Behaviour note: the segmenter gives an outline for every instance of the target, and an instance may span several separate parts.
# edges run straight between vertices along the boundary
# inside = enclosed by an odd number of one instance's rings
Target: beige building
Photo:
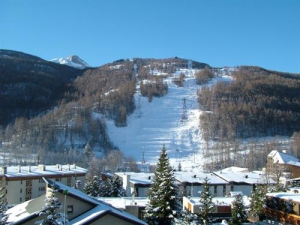
[[[42,179],[43,177],[57,181],[71,187],[75,187],[81,189],[85,182],[85,178],[87,171],[86,169],[79,167],[75,165],[39,165],[37,166],[20,166],[2,167],[2,170],[0,174],[0,186],[1,194],[5,194],[8,205],[15,205],[40,196],[45,194],[45,181]]]
[[[128,213],[118,209],[102,201],[94,199],[79,190],[48,179],[44,179],[46,188],[47,190],[46,195],[50,195],[50,191],[54,186],[57,191],[55,195],[62,206],[58,211],[59,212],[67,215],[69,222],[68,224],[79,225],[113,224],[124,225],[146,225],[147,223]],[[8,215],[8,222],[17,225],[31,225],[38,221],[45,219],[45,215],[40,216],[40,212],[45,205],[45,195],[28,201],[11,208],[7,211]]]

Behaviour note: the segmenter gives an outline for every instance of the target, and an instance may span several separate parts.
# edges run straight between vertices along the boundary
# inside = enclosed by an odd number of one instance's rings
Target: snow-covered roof
[[[286,164],[295,166],[300,167],[300,162],[290,161],[289,160]]]
[[[269,197],[273,197],[282,199],[295,202],[300,203],[300,194],[298,193],[281,192],[275,192],[273,193],[267,193],[266,196]]]
[[[144,224],[146,225],[147,223],[128,213],[120,210],[108,205],[100,204],[102,205],[98,205],[92,209],[70,221],[70,224],[77,225],[82,225],[103,215],[107,214],[116,215],[117,217],[121,217],[126,220],[133,222],[136,224]]]
[[[98,198],[98,200],[103,201],[119,209],[121,209],[125,210],[126,208],[126,206],[130,206],[135,205],[135,206],[144,207],[149,203],[149,199],[146,197],[121,197],[123,198],[117,197],[100,197],[102,198]]]
[[[152,183],[152,179],[154,175],[154,173],[150,173],[138,172],[140,173],[132,172],[117,172],[119,173],[114,173],[118,176],[122,178],[124,176],[130,176],[130,183],[135,184],[150,185]]]
[[[198,173],[192,172],[176,171],[175,173],[174,171],[175,179],[181,183],[187,182],[188,183],[203,183],[205,178],[207,177],[210,184],[227,184],[228,182],[212,173],[206,173],[196,172]]]
[[[37,198],[33,199],[17,205],[9,209],[8,209],[6,213],[9,215],[7,223],[8,222],[15,222],[17,221],[22,223],[22,221],[32,216],[36,216],[38,212],[40,212],[42,208],[45,204],[45,195],[43,195]]]
[[[269,153],[268,158],[272,158],[274,163],[284,164],[291,161],[295,162],[299,162],[299,159],[293,156],[281,151],[275,150],[273,150]]]
[[[13,177],[24,177],[31,176],[41,177],[51,175],[57,175],[61,174],[65,175],[72,174],[77,174],[81,173],[85,174],[88,170],[84,168],[76,166],[75,164],[71,165],[62,165],[59,164],[55,165],[48,165],[28,166],[16,166],[2,167],[2,170],[0,170],[0,176]]]
[[[68,196],[74,197],[84,202],[87,202],[94,206],[92,209],[69,221],[70,224],[77,224],[75,225],[85,224],[89,221],[95,219],[104,214],[116,215],[116,216],[125,220],[133,222],[135,224],[146,224],[146,223],[134,216],[126,212],[120,210],[112,206],[105,202],[91,198],[91,197],[77,189],[70,187],[58,182],[44,178],[46,184],[50,186],[54,185],[58,191],[68,191]],[[41,210],[45,203],[45,196],[41,196],[41,197],[28,201],[9,209],[8,213],[12,213],[9,216],[9,222],[18,222],[18,225],[23,220],[32,216],[37,216],[37,213]]]
[[[212,201],[216,206],[230,206],[233,201],[235,201],[235,197],[214,197],[213,196]],[[190,199],[189,197],[189,202],[194,205],[200,206],[203,204],[200,201],[201,198],[199,197],[191,197]],[[245,207],[249,207],[250,205],[250,198],[246,196],[243,196],[243,202]],[[185,196],[184,198],[186,198]]]
[[[203,183],[203,182],[206,177],[209,179],[209,183],[214,184],[227,184],[228,182],[224,180],[212,173],[191,172],[181,171],[175,171],[174,174],[176,180],[181,183],[187,182],[190,183]],[[132,172],[119,172],[114,174],[122,178],[124,176],[130,176],[130,183],[134,184],[151,185],[153,176],[154,176],[154,173],[150,173],[138,172],[140,173]]]
[[[239,172],[249,172],[249,169],[247,168],[233,166],[232,167],[228,167],[223,169],[222,171],[226,171]]]
[[[262,171],[242,172],[229,170],[224,169],[213,173],[228,182],[242,183],[251,184],[249,185],[258,184],[275,183],[274,181],[269,178],[269,180],[267,180],[267,178],[265,174],[266,173]]]
[[[90,210],[78,217],[77,217],[70,221],[70,223],[76,225],[83,224],[90,219],[100,216],[101,214],[105,214],[107,213],[117,215],[127,220],[129,220],[137,223],[138,224],[147,224],[134,216],[130,214],[120,210],[102,201],[93,199],[91,197],[77,189],[70,187],[58,182],[52,181],[45,179],[46,181],[51,183],[55,185],[58,189],[62,191],[66,190],[68,191],[68,195],[75,196],[79,199],[92,203],[96,205],[92,210]]]

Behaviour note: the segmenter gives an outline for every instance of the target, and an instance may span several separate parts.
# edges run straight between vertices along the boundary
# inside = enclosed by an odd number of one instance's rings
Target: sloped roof
[[[9,215],[7,223],[8,222],[13,222],[17,224],[22,224],[23,222],[24,221],[29,219],[33,217],[36,217],[41,210],[42,208],[45,204],[45,195],[43,195],[39,197],[25,202],[17,205],[9,209],[8,209],[6,213]]]
[[[131,206],[133,205],[141,207],[146,207],[147,204],[149,204],[149,198],[147,197],[99,197],[98,199],[107,203],[119,209],[121,209],[125,210],[126,208],[126,206]]]
[[[274,183],[276,182],[271,179],[267,180],[267,177],[263,171],[262,171],[242,172],[229,170],[224,169],[213,173],[228,182],[240,183],[251,184],[249,185],[258,184]]]
[[[275,192],[273,193],[267,193],[266,196],[271,197],[273,197],[283,199],[288,201],[290,200],[294,202],[300,203],[300,195],[297,193],[280,192]]]
[[[268,158],[272,158],[274,163],[284,164],[291,161],[295,162],[299,162],[299,159],[293,156],[288,154],[281,151],[275,150],[273,150],[269,153]]]
[[[181,183],[198,183],[202,184],[203,183],[205,178],[207,177],[210,184],[227,184],[228,182],[212,173],[193,172],[189,172],[178,171],[174,172],[175,178],[175,179]]]
[[[44,180],[50,185],[55,185],[55,186],[58,190],[63,191],[67,190],[69,195],[76,198],[89,203],[95,204],[95,207],[91,210],[88,211],[80,216],[75,218],[70,221],[69,220],[70,224],[74,224],[78,225],[89,224],[88,222],[95,219],[107,214],[111,214],[118,217],[131,222],[135,224],[146,224],[145,222],[130,214],[126,212],[120,210],[102,201],[91,198],[91,197],[77,189],[67,186],[61,183],[46,179]]]
[[[133,224],[141,225],[145,225],[145,222],[130,214],[126,212],[120,210],[102,201],[94,199],[90,197],[86,194],[77,189],[70,187],[58,182],[44,178],[46,184],[50,186],[54,185],[59,192],[68,191],[68,195],[84,202],[86,202],[94,206],[92,209],[77,217],[69,221],[69,224],[73,224],[80,225],[89,224],[93,220],[95,220],[105,215],[109,214],[130,222]],[[7,211],[9,214],[9,222],[13,222],[15,224],[22,224],[22,221],[28,221],[33,217],[37,217],[42,208],[45,204],[45,195],[44,195],[37,198],[30,200],[11,208]]]
[[[225,205],[229,206],[237,199],[234,197],[214,197],[213,196],[212,201],[216,206],[225,206]],[[200,202],[201,198],[199,197],[191,197],[189,198],[185,197],[183,198],[188,199],[189,202],[194,205],[202,207],[201,206],[204,204]],[[243,203],[245,207],[250,207],[250,198],[246,196],[242,196],[243,200]]]
[[[135,184],[149,185],[150,186],[152,182],[152,179],[154,175],[154,173],[150,173],[140,172],[139,173],[135,172],[117,172],[119,173],[114,173],[118,176],[122,178],[125,175],[129,175],[130,177],[130,183]]]

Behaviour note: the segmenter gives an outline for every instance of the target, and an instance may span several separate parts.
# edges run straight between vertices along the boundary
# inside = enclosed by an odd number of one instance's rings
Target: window
[[[22,180],[20,180],[20,184],[22,184]]]
[[[71,186],[71,177],[67,177],[67,186]]]
[[[22,189],[20,189],[20,193],[22,193]]]
[[[61,179],[60,178],[56,178],[55,181],[61,181]]]
[[[73,213],[73,205],[68,205],[67,208],[67,212],[69,213]]]
[[[39,180],[39,183],[45,183],[45,182],[41,177]]]
[[[226,185],[223,185],[223,196],[226,196]]]
[[[20,197],[20,202],[22,202],[22,197]]]
[[[39,187],[39,191],[45,191],[45,187]]]

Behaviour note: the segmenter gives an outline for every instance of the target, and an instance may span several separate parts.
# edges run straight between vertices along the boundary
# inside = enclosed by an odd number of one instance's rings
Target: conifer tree
[[[100,181],[98,177],[96,176],[94,176],[92,180],[93,181],[89,181],[85,182],[84,188],[83,189],[85,193],[91,196],[95,197],[99,196],[100,190],[99,191],[100,187]]]
[[[264,215],[264,209],[266,201],[266,199],[267,187],[263,185],[258,185],[252,193],[251,195],[250,206],[250,211],[253,216],[258,216],[261,220]]]
[[[122,197],[124,194],[123,186],[122,181],[121,182],[118,176],[117,178],[115,178],[112,182],[112,191],[110,195],[112,197]]]
[[[62,213],[57,211],[62,208],[62,206],[58,200],[57,196],[56,198],[56,193],[57,191],[54,186],[48,191],[50,191],[50,195],[45,197],[47,198],[44,200],[46,201],[45,205],[42,209],[42,211],[40,211],[39,216],[44,215],[47,217],[44,220],[38,221],[34,224],[41,225],[63,225],[65,220],[67,224],[68,222],[68,220],[63,217],[66,216]]]
[[[145,213],[146,222],[150,225],[167,225],[172,224],[176,215],[179,210],[179,204],[177,196],[177,188],[175,184],[175,179],[173,171],[169,163],[169,159],[167,157],[165,146],[163,146],[157,166],[153,177],[151,186],[149,190],[148,195],[150,201],[146,208],[146,215]]]
[[[100,182],[99,193],[99,197],[111,197],[112,189],[112,183],[110,179],[106,179],[108,180],[104,180]]]
[[[243,200],[243,196],[239,194],[238,193],[235,197],[235,199],[232,203],[231,210],[232,218],[230,222],[230,224],[235,225],[239,225],[246,221],[247,217],[245,213]]]
[[[0,225],[5,224],[6,224],[7,218],[8,220],[8,215],[6,213],[7,209],[8,209],[6,200],[5,199],[5,194],[3,194],[3,192],[5,188],[3,187],[1,187],[0,190]]]
[[[204,191],[200,192],[200,203],[202,203],[202,206],[200,207],[199,218],[201,224],[208,224],[213,221],[209,214],[215,209],[215,206],[212,200],[213,197],[210,192],[210,187],[209,180],[206,176],[203,183],[203,190]]]

